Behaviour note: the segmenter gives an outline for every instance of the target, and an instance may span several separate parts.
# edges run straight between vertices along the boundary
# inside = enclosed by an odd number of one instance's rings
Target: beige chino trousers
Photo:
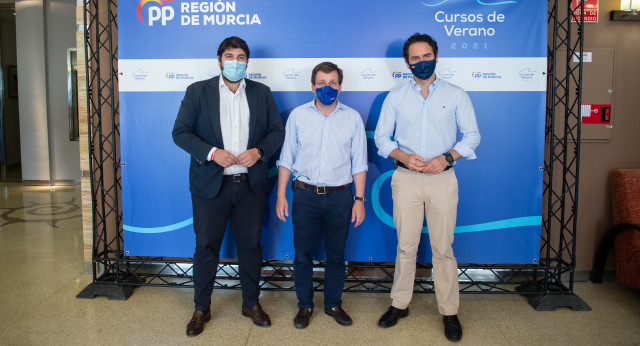
[[[457,264],[452,247],[457,213],[458,195],[458,183],[453,168],[436,175],[412,171],[399,167],[394,173],[391,181],[393,204],[393,218],[397,230],[398,242],[393,286],[391,291],[392,305],[399,309],[407,308],[412,298],[416,268],[417,253],[425,216],[433,255],[432,259],[434,282],[439,313],[443,315],[456,315],[459,307],[459,292]]]

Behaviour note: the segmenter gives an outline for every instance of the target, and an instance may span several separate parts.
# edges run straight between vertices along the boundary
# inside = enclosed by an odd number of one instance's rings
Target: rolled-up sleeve
[[[374,135],[374,140],[380,156],[387,158],[393,150],[398,148],[398,143],[392,139],[396,125],[396,114],[393,103],[394,103],[391,93],[385,97]]]
[[[479,144],[481,138],[478,127],[475,112],[471,100],[466,92],[461,92],[458,98],[458,104],[456,112],[456,120],[459,131],[462,135],[460,141],[455,144],[454,149],[463,157],[470,160],[477,158],[475,151]]]
[[[280,156],[276,163],[277,166],[286,168],[290,171],[293,171],[293,165],[297,152],[297,137],[295,121],[295,114],[296,113],[292,112],[289,117],[286,124],[285,129],[285,137]]]
[[[362,120],[359,114],[355,111],[355,126],[354,135],[352,139],[351,148],[351,168],[352,176],[364,171],[368,171],[367,154],[367,143],[366,134]]]

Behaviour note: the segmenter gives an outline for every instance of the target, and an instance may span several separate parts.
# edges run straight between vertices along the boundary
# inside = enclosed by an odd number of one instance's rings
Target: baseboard
[[[80,186],[80,180],[56,180],[54,183],[55,186]]]
[[[51,182],[52,181],[36,180],[22,180],[22,184],[25,186],[80,186],[80,180],[58,180]]]
[[[51,184],[52,183],[48,180],[22,180],[22,184],[25,186],[50,186]]]

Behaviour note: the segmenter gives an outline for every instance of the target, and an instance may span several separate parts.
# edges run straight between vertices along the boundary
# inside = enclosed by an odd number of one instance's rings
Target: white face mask
[[[236,60],[224,60],[223,63],[223,69],[222,73],[227,79],[233,82],[236,82],[243,78],[246,70],[246,62],[240,62]]]

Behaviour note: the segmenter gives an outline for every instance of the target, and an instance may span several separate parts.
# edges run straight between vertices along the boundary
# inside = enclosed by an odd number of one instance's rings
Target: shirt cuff
[[[209,151],[207,158],[206,159],[207,161],[211,161],[211,158],[214,152],[214,151],[218,148],[214,147]]]
[[[352,176],[353,176],[359,173],[366,171],[368,171],[368,165],[359,165],[357,166],[353,166],[352,169]]]
[[[453,149],[457,151],[461,156],[468,160],[476,159],[477,157],[474,151],[467,145],[461,142],[457,142]]]
[[[279,167],[283,167],[289,170],[289,171],[293,171],[292,166],[292,164],[285,162],[281,160],[277,160],[276,162],[276,166]]]

